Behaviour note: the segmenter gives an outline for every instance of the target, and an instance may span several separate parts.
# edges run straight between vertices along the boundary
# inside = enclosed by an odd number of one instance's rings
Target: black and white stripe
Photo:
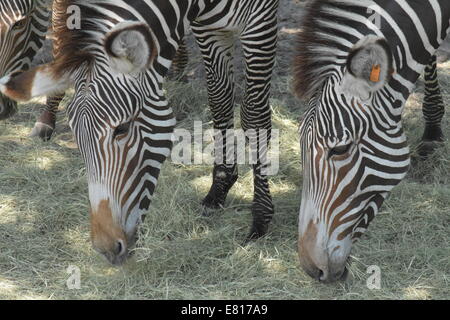
[[[67,108],[68,118],[87,168],[91,209],[91,234],[94,247],[114,263],[123,263],[135,241],[136,229],[150,205],[162,164],[170,153],[175,122],[175,117],[165,97],[162,84],[185,34],[190,26],[200,47],[205,63],[210,106],[213,116],[215,129],[224,139],[217,138],[216,153],[229,154],[226,131],[233,128],[234,89],[233,68],[233,49],[237,37],[242,43],[245,57],[246,94],[242,107],[242,127],[256,135],[248,140],[258,148],[259,156],[254,167],[254,180],[253,223],[248,239],[265,235],[274,212],[265,169],[267,164],[264,160],[267,151],[263,147],[270,138],[271,122],[269,99],[271,77],[275,58],[277,38],[277,14],[278,0],[141,0],[61,0],[54,9],[60,12],[54,22],[55,35],[59,51],[53,63],[39,67],[16,77],[7,77],[0,80],[0,91],[20,100],[74,87],[76,93]],[[237,179],[237,165],[227,163],[228,158],[215,161],[212,188],[202,203],[206,211],[222,207],[228,192]],[[67,7],[75,4],[81,10],[81,29],[67,30]]]
[[[54,95],[47,97],[46,105],[45,108],[39,116],[34,126],[30,135],[32,137],[38,137],[44,141],[50,140],[56,128],[56,118],[60,103],[64,98],[66,94],[62,93],[60,94]],[[180,45],[172,64],[172,68],[173,78],[178,79],[183,79],[184,73],[188,63],[188,53],[185,41],[183,40]],[[61,5],[65,3],[65,0],[53,0],[52,21],[58,21],[60,14],[65,15],[67,12],[61,12],[58,9]],[[53,58],[57,59],[61,49],[60,41],[56,38],[53,42]],[[56,33],[56,30],[52,31]]]
[[[449,29],[450,2],[446,0],[414,1],[400,0],[315,0],[310,5],[304,23],[299,45],[296,69],[296,89],[299,97],[310,98],[310,106],[304,117],[300,130],[304,175],[303,189],[299,220],[299,252],[302,265],[309,274],[324,281],[336,280],[342,276],[352,243],[363,234],[393,187],[400,183],[407,173],[410,162],[410,153],[402,126],[401,118],[405,103],[426,65],[426,97],[424,103],[426,126],[424,141],[443,141],[440,126],[444,110],[436,76],[435,52],[446,36]]]
[[[30,66],[33,59],[37,52],[42,47],[42,42],[47,31],[50,11],[49,12],[47,0],[0,0],[0,78],[8,74],[20,71],[27,70]],[[4,119],[9,117],[16,111],[16,103],[0,94],[0,119]]]
[[[444,141],[444,137],[441,126],[445,112],[445,108],[438,79],[437,64],[437,60],[436,56],[433,56],[429,65],[425,69],[424,77],[425,83],[425,93],[422,110],[425,122],[425,129],[422,137],[422,141],[419,146],[418,153],[421,158],[427,158],[434,150],[439,143]]]

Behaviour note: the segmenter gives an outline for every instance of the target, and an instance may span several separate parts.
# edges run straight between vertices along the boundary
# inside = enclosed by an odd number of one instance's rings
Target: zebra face
[[[151,150],[159,143],[155,140],[157,130],[149,124],[145,112],[144,90],[139,83],[139,78],[124,76],[119,76],[106,79],[91,78],[88,84],[81,78],[75,81],[75,95],[68,107],[69,123],[75,136],[86,166],[89,190],[91,233],[92,246],[113,264],[120,264],[125,261],[137,238],[137,228],[150,204],[150,198],[156,181],[147,181],[151,176],[157,178],[161,163],[157,161],[152,161]],[[167,153],[157,159],[163,161]]]
[[[0,91],[15,100],[28,100],[33,96],[47,95],[74,87],[74,96],[67,108],[69,122],[86,165],[89,190],[91,233],[93,247],[115,265],[123,263],[127,258],[136,240],[137,229],[150,205],[150,200],[155,189],[161,166],[170,153],[175,122],[172,110],[167,104],[161,88],[163,78],[151,67],[156,55],[151,31],[146,24],[135,22],[121,22],[105,35],[96,28],[89,30],[90,24],[76,31],[66,30],[59,34],[61,53],[54,62],[30,70],[21,74],[0,79]],[[63,18],[55,28],[64,30],[66,22]]]
[[[322,281],[335,281],[345,276],[347,263],[353,242],[357,241],[366,230],[391,190],[405,177],[409,167],[409,151],[400,118],[396,116],[395,104],[382,94],[384,86],[388,81],[388,77],[374,84],[377,88],[373,92],[370,81],[363,81],[361,69],[367,69],[367,78],[373,77],[371,67],[366,66],[380,65],[382,77],[391,66],[388,58],[381,61],[371,61],[372,57],[379,59],[380,54],[374,54],[369,46],[375,46],[377,50],[384,50],[384,44],[378,46],[376,40],[357,48],[349,54],[347,66],[342,66],[342,71],[329,77],[319,92],[311,99],[309,108],[302,121],[300,129],[304,182],[299,217],[299,236],[298,249],[301,265],[309,275]]]
[[[22,70],[28,69],[34,54],[30,54],[29,50],[35,53],[36,49],[30,47],[31,45],[40,46],[34,41],[41,41],[37,38],[43,36],[43,32],[38,30],[34,24],[36,24],[36,18],[41,15],[41,20],[49,17],[44,17],[41,6],[36,1],[26,0],[17,0],[13,1],[7,0],[0,0],[0,77]],[[16,102],[0,94],[0,120],[10,117],[15,111],[17,106]],[[42,34],[38,35],[39,31]]]
[[[80,151],[85,161],[88,177],[90,206],[91,236],[93,247],[102,254],[113,264],[121,264],[126,260],[137,239],[137,229],[150,205],[150,200],[155,188],[161,166],[171,151],[171,135],[174,124],[172,112],[167,106],[161,110],[154,109],[149,100],[150,75],[145,71],[153,58],[153,51],[147,45],[151,36],[144,25],[135,23],[120,25],[106,37],[105,48],[110,57],[105,65],[97,58],[85,73],[82,67],[73,75],[76,95],[68,108],[70,125],[77,139]],[[165,127],[158,124],[165,121],[170,125]],[[120,53],[127,59],[121,60]],[[130,64],[130,56],[134,59]]]

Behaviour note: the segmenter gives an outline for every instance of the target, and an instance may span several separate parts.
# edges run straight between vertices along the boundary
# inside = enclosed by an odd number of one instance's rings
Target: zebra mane
[[[355,8],[351,1],[343,0],[312,0],[307,6],[306,10],[297,42],[298,47],[296,51],[298,53],[294,60],[294,81],[293,88],[296,95],[301,99],[308,99],[312,97],[316,91],[322,87],[322,85],[339,63],[338,59],[342,60],[342,52],[349,52],[349,48],[342,45],[338,40],[339,35],[338,31],[327,26],[327,23],[346,25],[350,23],[332,9],[349,10]]]
[[[100,40],[95,35],[100,31],[100,27],[96,23],[97,19],[102,17],[101,13],[95,9],[87,5],[90,1],[86,0],[54,0],[53,7],[53,12],[55,12],[53,19],[53,33],[56,44],[59,49],[53,66],[53,72],[55,76],[61,76],[64,74],[72,72],[84,64],[88,67],[92,64],[95,58],[94,53],[92,49],[93,45],[98,44]],[[80,28],[73,28],[69,27],[69,22],[74,21],[74,12],[69,8],[79,8],[80,20]]]

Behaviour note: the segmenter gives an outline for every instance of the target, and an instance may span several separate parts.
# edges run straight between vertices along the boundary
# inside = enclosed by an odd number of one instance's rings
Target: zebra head
[[[45,0],[0,0],[0,78],[5,75],[19,71],[28,69],[35,54],[41,46],[46,31],[49,20],[49,12]],[[9,117],[16,111],[16,102],[0,94],[0,121]]]
[[[86,165],[89,191],[92,246],[113,264],[121,264],[126,260],[137,238],[137,228],[149,206],[162,164],[170,152],[172,144],[171,138],[175,122],[172,110],[164,98],[162,87],[163,76],[156,73],[153,66],[157,53],[154,37],[148,25],[142,22],[102,20],[103,25],[95,25],[96,18],[112,15],[102,15],[94,9],[89,8],[82,12],[83,19],[80,29],[68,30],[64,13],[54,24],[60,52],[55,61],[13,77],[6,77],[0,81],[0,90],[15,100],[27,100],[34,96],[48,95],[71,87],[75,89],[74,97],[67,107],[69,122]],[[57,8],[58,12],[67,12],[64,8]],[[83,10],[84,0],[78,3]],[[67,0],[61,4],[67,6]]]
[[[365,231],[391,190],[405,177],[409,167],[409,151],[401,122],[402,103],[396,101],[386,88],[394,71],[392,53],[385,39],[368,35],[355,44],[344,56],[343,63],[327,71],[321,83],[312,78],[311,67],[317,57],[300,55],[298,62],[296,90],[301,95],[309,91],[313,93],[308,108],[300,124],[300,136],[303,165],[303,187],[299,218],[299,234],[298,249],[301,265],[309,275],[322,281],[334,281],[345,277],[347,264],[352,245]]]

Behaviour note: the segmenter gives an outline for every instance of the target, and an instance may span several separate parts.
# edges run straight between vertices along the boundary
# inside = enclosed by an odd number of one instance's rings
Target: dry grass
[[[298,268],[296,249],[297,214],[300,200],[301,178],[296,120],[300,114],[299,107],[288,94],[288,77],[276,77],[273,105],[275,127],[281,130],[281,168],[279,174],[270,180],[276,211],[270,234],[266,238],[242,248],[241,243],[248,230],[251,220],[249,208],[252,196],[252,175],[248,168],[242,166],[240,179],[230,193],[226,209],[211,218],[200,218],[200,202],[208,189],[211,177],[209,166],[180,166],[166,162],[150,212],[142,228],[142,235],[134,259],[122,268],[112,268],[90,247],[87,208],[87,192],[84,167],[64,118],[60,121],[56,137],[49,144],[27,138],[36,114],[35,103],[23,106],[20,113],[8,122],[0,123],[0,299],[144,299],[421,299],[444,299],[450,297],[450,146],[447,142],[430,162],[414,168],[408,179],[396,188],[362,241],[354,247],[350,279],[345,283],[323,285],[312,280]],[[194,119],[209,122],[204,85],[170,83],[168,87],[172,101],[184,115],[178,126],[192,128]],[[422,95],[420,87],[409,102],[405,117],[405,124],[412,146],[417,145],[422,129],[420,103]],[[369,290],[366,286],[368,265],[378,265],[382,272],[382,290]],[[65,272],[70,264],[81,268],[82,289],[68,290],[66,284],[69,275]],[[441,79],[447,104],[450,105],[450,64],[443,66]],[[445,118],[446,136],[450,137],[449,114]]]

